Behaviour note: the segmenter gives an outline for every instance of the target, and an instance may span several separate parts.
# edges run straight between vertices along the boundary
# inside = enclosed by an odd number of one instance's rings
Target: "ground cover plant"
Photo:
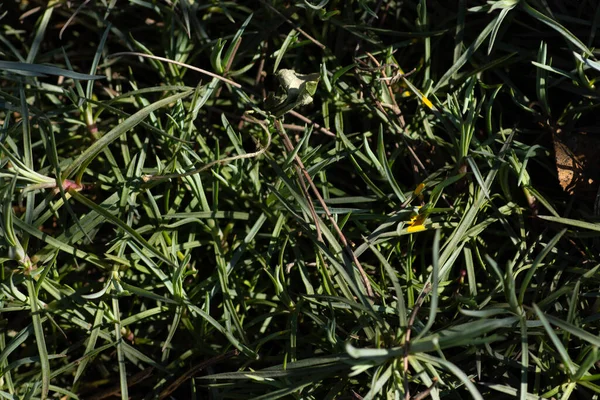
[[[600,393],[598,240],[600,235],[598,93],[600,8],[591,0],[403,1],[83,1],[5,2],[0,9],[0,188],[1,200],[0,263],[0,396],[7,399],[164,399],[501,399],[593,399]]]

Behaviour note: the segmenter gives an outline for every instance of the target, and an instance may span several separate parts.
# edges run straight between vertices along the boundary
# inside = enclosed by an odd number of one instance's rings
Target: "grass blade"
[[[26,280],[29,304],[31,312],[32,323],[37,345],[41,371],[41,398],[44,399],[48,398],[51,372],[44,331],[42,324],[41,310],[38,303],[38,298],[33,279],[31,277]]]
[[[63,173],[63,179],[69,179],[73,174],[79,170],[78,175],[78,180],[80,181],[86,166],[102,151],[111,143],[140,123],[149,115],[153,112],[161,108],[186,97],[193,92],[186,90],[185,92],[176,94],[156,102],[146,107],[132,115],[116,127],[104,135],[81,154],[67,167]]]

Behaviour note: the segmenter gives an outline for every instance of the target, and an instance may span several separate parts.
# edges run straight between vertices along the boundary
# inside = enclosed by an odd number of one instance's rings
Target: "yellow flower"
[[[424,223],[428,217],[424,214],[417,213],[410,218],[408,229],[407,227],[407,232],[410,233],[418,232],[426,230],[426,226],[425,228]],[[421,209],[420,205],[418,208]]]

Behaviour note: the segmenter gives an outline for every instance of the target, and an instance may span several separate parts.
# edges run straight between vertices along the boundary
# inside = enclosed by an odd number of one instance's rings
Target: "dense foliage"
[[[598,264],[600,216],[597,194],[600,169],[597,86],[600,9],[594,0],[405,1],[218,1],[166,0],[94,1],[28,1],[3,3],[0,36],[0,192],[2,201],[0,247],[0,397],[8,399],[36,398],[325,399],[597,398],[600,388]]]

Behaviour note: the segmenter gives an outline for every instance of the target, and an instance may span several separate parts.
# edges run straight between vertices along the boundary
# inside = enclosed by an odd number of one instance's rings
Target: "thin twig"
[[[336,137],[335,133],[334,133],[318,124],[301,114],[293,110],[292,110],[288,113],[293,116],[308,124],[312,125],[321,132],[329,136]]]
[[[431,385],[425,390],[423,392],[419,393],[412,398],[411,400],[423,400],[427,397],[428,397],[431,392],[437,385],[438,381],[437,377],[433,377],[432,380],[433,381]]]
[[[112,58],[125,55],[139,56],[142,57],[149,58],[169,63],[181,66],[201,73],[212,77],[220,80],[231,85],[236,88],[242,88],[241,85],[229,79],[206,70],[199,68],[180,62],[162,57],[136,52],[120,52],[108,56],[107,58]]]
[[[90,1],[91,0],[85,0],[76,10],[70,17],[65,24],[64,24],[59,33],[59,39],[62,40],[62,36],[67,27],[74,21],[77,15]]]
[[[392,83],[386,80],[386,86],[393,104],[393,111],[398,119],[401,128],[405,130],[406,124],[401,111],[396,101],[392,88]],[[381,68],[380,64],[374,56],[368,52],[366,52],[367,56],[373,61],[378,68]],[[383,78],[387,78],[387,76],[384,69],[382,67],[381,72]],[[397,67],[399,72],[401,70]]]
[[[177,174],[179,173],[164,175],[146,175],[141,178],[144,182],[173,179],[195,175],[208,169],[217,164],[222,164],[241,159],[254,158],[266,152],[270,145],[272,137],[267,127],[260,121],[253,118],[255,123],[257,123],[263,129],[267,136],[267,142],[265,146],[261,146],[261,148],[255,152],[238,155],[213,161],[199,168],[183,173]]]
[[[301,160],[296,153],[294,166],[302,191],[303,195],[306,199],[308,203],[309,209],[315,225],[317,237],[318,242],[323,242],[321,228],[319,223],[320,219],[317,214],[315,209],[314,204],[310,195],[302,174],[302,164]],[[293,153],[294,147],[288,136],[286,134],[282,127],[280,131],[278,128],[279,133],[282,138],[287,151],[290,153]],[[280,121],[276,121],[276,125],[277,123]]]
[[[295,160],[303,174],[307,180],[313,192],[319,201],[325,213],[332,224],[349,257],[350,257],[358,269],[369,297],[373,298],[374,294],[368,278],[361,264],[355,254],[352,250],[347,240],[338,225],[324,200],[298,155],[295,155]],[[283,140],[287,150],[289,151],[293,151],[293,146],[282,125],[280,120],[275,120],[275,124],[276,128]],[[318,219],[314,222],[318,225]]]
[[[355,400],[363,400],[364,398],[353,390],[352,391],[352,399]]]
[[[240,45],[242,41],[242,37],[240,36],[238,40],[237,40],[235,44],[232,52],[229,58],[226,67],[225,65],[224,74],[227,75],[230,71],[230,69],[233,63],[233,61],[236,55]]]

